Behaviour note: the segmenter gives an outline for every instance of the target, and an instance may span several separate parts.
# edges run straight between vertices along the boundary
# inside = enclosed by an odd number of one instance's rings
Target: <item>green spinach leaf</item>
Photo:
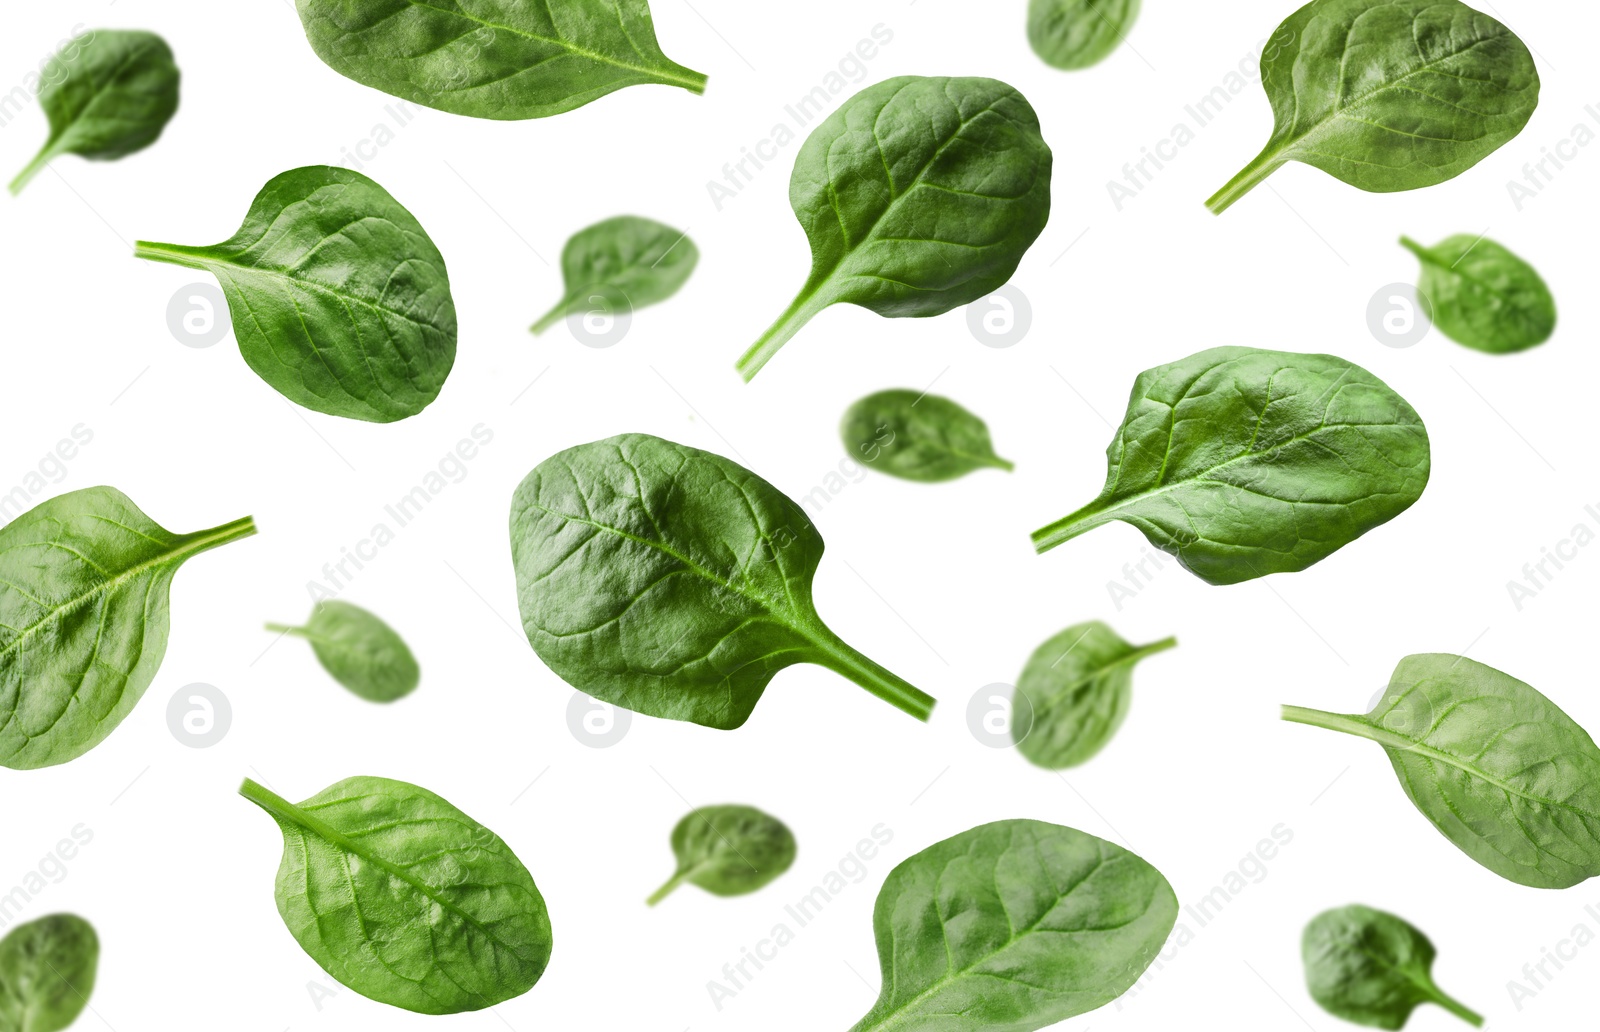
[[[456,313],[444,260],[417,220],[378,184],[357,172],[326,166],[313,166],[285,172],[271,180],[255,198],[240,230],[230,240],[209,247],[139,242],[135,255],[215,274],[228,301],[235,335],[247,364],[267,383],[295,403],[325,414],[386,423],[418,414],[437,397],[454,363],[457,337]]]
[[[1175,924],[1179,906],[1172,887],[1155,867],[1120,847],[1074,829],[1032,820],[1006,820],[976,827],[921,851],[893,869],[879,894],[873,914],[884,989],[875,1005],[850,1032],[1030,1032],[1110,1003],[1136,983],[1159,952]]]
[[[240,793],[274,818],[284,837],[284,852],[275,887],[279,914],[303,949],[335,980],[370,999],[419,1013],[447,1014],[484,1009],[524,994],[540,979],[551,953],[552,932],[544,901],[527,869],[497,835],[434,793],[404,782],[374,777],[351,777],[296,805],[247,778]]]
[[[325,600],[317,603],[306,626],[296,627],[269,623],[266,629],[303,638],[309,641],[319,662],[340,684],[361,698],[375,702],[392,702],[409,694],[419,685],[420,669],[409,647],[391,627],[369,611],[343,601]]]
[[[97,933],[88,922],[72,914],[55,914],[14,927],[0,942],[0,1032],[58,1032],[71,1026],[87,1005],[95,985],[100,949]]]
[[[586,312],[599,303],[609,311],[630,311],[668,299],[680,289],[692,273],[699,259],[699,250],[685,233],[653,220],[634,216],[620,216],[597,223],[572,236],[563,250],[562,265],[566,292],[557,305],[531,327],[531,333],[540,334],[570,314]]]
[[[1440,990],[1431,976],[1436,950],[1423,933],[1397,916],[1358,904],[1321,913],[1306,926],[1302,942],[1302,954],[1310,995],[1324,1010],[1341,1019],[1365,1026],[1393,1030],[1403,1029],[1416,1006],[1431,1002],[1441,1006],[1476,1027],[1483,1027],[1483,1018]]]
[[[1013,87],[992,79],[903,76],[878,83],[857,93],[812,132],[797,156],[790,187],[791,204],[811,244],[813,272],[790,307],[737,363],[747,382],[816,314],[834,303],[849,302],[889,317],[936,317],[987,295],[1006,283],[1048,220],[1052,158],[1031,105]]]
[[[1036,54],[1052,67],[1065,70],[1085,69],[1102,61],[1126,38],[1140,12],[1141,0],[1030,0],[1027,28],[1029,42]]]
[[[825,545],[801,506],[749,470],[721,456],[646,435],[630,434],[567,449],[537,465],[517,488],[511,505],[510,534],[523,627],[535,651],[550,669],[580,691],[632,711],[724,729],[742,726],[777,671],[806,661],[829,668],[918,719],[927,720],[935,700],[849,646],[822,622],[811,598],[811,583]]]
[[[1067,628],[1041,645],[1029,659],[1015,688],[1027,701],[1030,718],[1025,724],[1013,719],[1012,734],[1023,757],[1046,769],[1062,769],[1086,763],[1110,741],[1125,719],[1131,702],[1133,668],[1140,660],[1177,646],[1175,637],[1137,648],[1124,640],[1105,624],[1096,620]]]
[[[791,830],[778,819],[755,808],[741,805],[723,805],[697,808],[680,820],[671,834],[671,844],[677,863],[674,875],[646,901],[653,907],[686,881],[718,896],[736,896],[755,892],[788,871],[796,856],[797,846]]]
[[[153,522],[121,492],[106,486],[65,493],[42,503],[0,529],[0,765],[16,769],[31,769],[68,762],[99,744],[126,718],[150,684],[162,661],[169,635],[168,588],[178,567],[196,554],[256,533],[250,517],[197,533],[173,534]]]
[[[1109,476],[1100,496],[1082,509],[1034,533],[1034,544],[1041,553],[1113,520],[1126,521],[1208,583],[1231,584],[1270,574],[1303,570],[1408,509],[1421,495],[1430,473],[1430,440],[1419,416],[1404,399],[1368,371],[1337,357],[1223,346],[1144,372],[1137,378],[1123,423],[1108,449]]]
[[[1282,23],[1261,59],[1261,78],[1275,115],[1275,129],[1262,153],[1206,203],[1212,213],[1221,213],[1291,159],[1306,163],[1369,193],[1403,191],[1440,184],[1468,170],[1522,131],[1538,104],[1540,81],[1533,57],[1519,38],[1500,22],[1456,0],[1313,0]]]
[[[703,94],[707,77],[671,61],[660,50],[647,0],[494,0],[296,0],[308,41],[320,59],[343,76],[394,96],[451,113],[502,120],[539,118],[573,110],[616,90],[643,83],[675,86]]]
[[[38,99],[50,125],[48,140],[36,156],[9,186],[14,196],[50,161],[63,154],[76,154],[92,160],[115,160],[153,145],[178,108],[180,74],[166,41],[151,32],[93,29],[73,39],[43,67]]]
[[[1404,236],[1400,242],[1423,263],[1417,288],[1431,300],[1434,324],[1453,340],[1465,346],[1493,354],[1514,353],[1542,344],[1553,335],[1557,318],[1554,300],[1546,283],[1532,266],[1499,244],[1477,235],[1455,235],[1429,249]]]
[[[852,457],[881,472],[912,481],[937,482],[952,480],[984,467],[1012,471],[1015,465],[995,454],[986,423],[950,399],[913,390],[897,389],[881,391],[861,399],[846,410],[840,432],[847,451]]]
[[[1566,888],[1600,874],[1600,749],[1582,727],[1536,689],[1502,672],[1460,656],[1423,653],[1402,659],[1378,705],[1367,715],[1340,715],[1293,706],[1283,707],[1283,719],[1369,739],[1384,748],[1408,797],[1442,834],[1475,861],[1509,881],[1537,888]]]

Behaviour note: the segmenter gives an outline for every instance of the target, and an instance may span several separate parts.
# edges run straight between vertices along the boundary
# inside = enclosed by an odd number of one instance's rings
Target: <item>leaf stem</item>
[[[1431,264],[1435,261],[1427,248],[1408,236],[1402,236],[1399,243],[1425,263]]]
[[[28,164],[9,185],[9,192],[16,197],[38,172],[42,170],[55,155],[48,143]]]
[[[172,264],[210,272],[210,267],[202,259],[212,249],[205,247],[198,247],[146,241],[137,241],[135,245],[134,257]]]
[[[271,632],[283,634],[291,634],[301,636],[308,636],[307,632],[307,628],[274,623],[269,622],[265,624],[265,629]]]
[[[821,288],[826,277],[819,277],[815,272],[788,308],[777,320],[736,363],[736,368],[747,384],[808,321],[833,302],[820,296]]]
[[[253,517],[247,516],[214,528],[182,536],[181,540],[186,545],[192,545],[192,553],[198,553],[256,534],[257,530]]]
[[[1097,498],[1094,502],[1034,532],[1031,538],[1037,554],[1042,554],[1106,522],[1096,518],[1110,508],[1103,498]]]
[[[685,871],[680,871],[675,874],[646,900],[648,906],[653,907],[657,905],[683,883],[689,873]]]
[[[1255,187],[1266,179],[1286,162],[1280,155],[1280,149],[1270,143],[1265,149],[1231,180],[1206,202],[1206,207],[1215,215],[1219,215]]]
[[[1477,1013],[1446,994],[1435,986],[1433,990],[1435,1002],[1456,1016],[1476,1027],[1481,1028],[1484,1023],[1484,1018]]]
[[[554,308],[553,308],[530,327],[530,332],[535,335],[540,335],[565,317],[576,298],[573,294],[569,294],[561,299]]]
[[[818,663],[850,679],[869,692],[919,720],[926,722],[938,701],[855,649],[818,621],[812,640],[819,648]]]

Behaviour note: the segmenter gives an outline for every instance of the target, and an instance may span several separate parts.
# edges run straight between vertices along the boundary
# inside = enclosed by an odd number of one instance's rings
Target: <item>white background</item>
[[[1425,192],[1370,196],[1295,164],[1216,219],[1201,204],[1266,142],[1270,108],[1254,81],[1120,212],[1105,188],[1256,51],[1292,5],[1250,0],[1219,7],[1151,0],[1127,45],[1094,70],[1061,74],[1034,59],[1024,37],[1024,4],[825,0],[802,7],[717,0],[655,0],[663,50],[712,78],[703,99],[668,87],[632,88],[555,119],[503,124],[422,111],[363,167],[416,214],[447,258],[460,317],[460,354],[441,398],[419,417],[383,427],[296,410],[247,369],[231,340],[196,351],[168,332],[167,303],[198,274],[131,258],[135,238],[204,244],[231,236],[260,185],[290,167],[343,161],[386,120],[391,99],[339,76],[315,59],[287,0],[19,4],[0,39],[3,93],[78,27],[148,27],[170,40],[184,73],[182,108],[157,146],[114,164],[62,158],[0,211],[8,315],[0,490],[10,490],[79,422],[94,438],[43,494],[112,483],[175,532],[254,514],[260,535],[196,558],[175,577],[168,655],[144,702],[102,746],[68,766],[1,774],[0,893],[21,882],[76,824],[94,837],[24,912],[78,911],[104,941],[99,987],[78,1028],[193,1030],[847,1029],[877,995],[871,904],[891,866],[931,843],[986,821],[1021,816],[1067,824],[1131,846],[1196,903],[1282,824],[1294,838],[1216,918],[1166,959],[1144,990],[1064,1028],[1342,1028],[1306,996],[1297,948],[1302,927],[1319,910],[1356,901],[1399,912],[1435,939],[1439,983],[1503,1028],[1560,1029],[1592,1016],[1600,947],[1583,950],[1517,1010],[1506,985],[1581,924],[1600,933],[1600,887],[1544,892],[1506,883],[1457,852],[1409,804],[1376,746],[1277,720],[1280,702],[1362,712],[1405,654],[1462,651],[1533,683],[1589,728],[1600,727],[1591,646],[1600,549],[1588,549],[1519,612],[1505,586],[1600,503],[1591,460],[1597,147],[1585,149],[1519,212],[1506,187],[1600,103],[1590,52],[1597,17],[1583,5],[1500,0],[1498,14],[1538,52],[1545,93],[1527,131],[1466,175]],[[736,457],[797,499],[823,484],[844,458],[835,425],[848,403],[880,387],[932,387],[982,414],[1016,468],[933,487],[858,474],[815,517],[829,547],[817,581],[818,610],[845,639],[943,700],[926,727],[815,666],[780,673],[747,726],[734,734],[640,717],[619,745],[594,750],[568,730],[571,689],[542,667],[519,631],[506,530],[509,495],[528,469],[557,450],[624,431],[648,432]],[[898,74],[995,75],[1027,94],[1056,153],[1052,220],[1013,280],[1033,305],[1032,330],[1011,349],[980,347],[960,311],[932,320],[890,320],[844,305],[823,313],[748,387],[731,366],[805,280],[810,253],[786,201],[795,143],[719,212],[705,189],[881,23],[893,34],[854,89]],[[1224,343],[1337,354],[1371,369],[1411,401],[1431,428],[1434,479],[1415,508],[1307,572],[1211,588],[1174,565],[1117,612],[1106,587],[1147,546],[1136,530],[1115,524],[1037,558],[1027,533],[1092,499],[1104,480],[1104,449],[1137,372]],[[554,920],[555,955],[537,988],[491,1012],[429,1020],[344,992],[314,1003],[328,980],[283,928],[271,897],[282,839],[269,818],[234,793],[247,774],[298,800],[356,773],[427,785],[501,834],[534,873]],[[1177,634],[1181,647],[1143,664],[1126,727],[1094,762],[1059,777],[975,740],[964,713],[980,687],[1012,680],[1037,644],[1069,624],[1098,617],[1139,643]],[[1433,336],[1407,351],[1383,346],[1367,331],[1366,306],[1378,288],[1416,275],[1400,233],[1425,241],[1483,231],[1537,264],[1562,306],[1557,337],[1531,354],[1491,358]],[[494,440],[341,595],[391,620],[421,657],[423,687],[391,708],[365,704],[331,682],[302,644],[261,630],[309,612],[308,587],[479,423]],[[637,314],[630,336],[609,351],[581,347],[563,326],[536,340],[525,328],[560,296],[559,249],[579,227],[628,211],[688,228],[704,258],[680,296]],[[687,887],[654,911],[642,899],[672,871],[667,833],[690,804],[759,804],[795,828],[801,855],[790,873],[759,894],[724,901]],[[706,989],[880,823],[894,842],[719,1012]],[[167,727],[168,700],[192,682],[215,684],[232,703],[230,734],[205,751],[184,746]],[[0,128],[0,165],[21,169],[46,135],[33,106]],[[1411,1029],[1460,1027],[1438,1008],[1423,1008]]]

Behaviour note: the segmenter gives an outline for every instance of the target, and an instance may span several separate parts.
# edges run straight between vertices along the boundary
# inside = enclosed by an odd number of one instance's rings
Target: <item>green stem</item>
[[[1177,637],[1169,637],[1160,641],[1136,648],[1132,654],[1127,658],[1131,661],[1137,661],[1174,648],[1178,645]]]
[[[850,646],[819,621],[811,637],[819,651],[816,662],[850,679],[874,695],[919,720],[926,722],[936,704],[936,700]]]
[[[819,296],[826,277],[814,273],[791,304],[777,320],[737,362],[736,367],[745,382],[749,382],[808,321],[833,302]]]
[[[204,260],[212,249],[207,247],[197,247],[145,241],[136,241],[134,257],[177,265],[209,272],[212,267]]]
[[[1428,249],[1408,236],[1402,236],[1400,239],[1400,244],[1410,251],[1425,263],[1433,263],[1433,259]]]
[[[1279,148],[1270,145],[1237,175],[1206,202],[1206,207],[1215,215],[1219,215],[1247,193],[1266,179],[1286,162],[1280,155]]]
[[[47,144],[9,185],[9,191],[14,196],[19,195],[21,191],[36,174],[43,169],[54,156],[51,146]]]
[[[1409,747],[1415,744],[1386,732],[1360,717],[1332,713],[1298,706],[1284,705],[1280,713],[1283,720],[1317,727],[1368,739],[1383,744],[1389,744],[1385,739],[1391,739],[1402,747]]]
[[[577,298],[570,294],[562,298],[557,305],[530,327],[530,332],[535,335],[540,335],[566,316],[570,307]]]
[[[991,456],[986,461],[995,468],[1008,472],[1014,472],[1015,468],[1015,463],[998,456]]]
[[[283,634],[291,634],[305,637],[309,636],[306,628],[280,624],[270,622],[265,624],[265,629],[271,632]]]
[[[665,83],[682,87],[697,95],[703,95],[708,79],[707,75],[688,68],[668,60],[672,72],[658,72]]]
[[[230,542],[254,535],[258,531],[252,517],[248,516],[211,529],[186,535],[181,539],[185,546],[193,546],[187,550],[196,554]]]
[[[1088,505],[1034,532],[1030,536],[1037,553],[1042,554],[1100,525],[1107,521],[1098,518],[1111,506],[1102,499],[1097,499]]]
[[[1469,1008],[1434,987],[1433,991],[1435,1002],[1453,1014],[1475,1027],[1481,1028],[1484,1023],[1483,1017]]]
[[[681,871],[676,874],[650,896],[646,901],[648,906],[654,907],[681,885],[688,875],[687,871]]]

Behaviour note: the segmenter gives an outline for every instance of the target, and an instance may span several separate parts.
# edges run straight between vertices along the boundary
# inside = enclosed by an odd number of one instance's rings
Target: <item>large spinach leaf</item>
[[[889,317],[934,317],[981,298],[1006,283],[1048,220],[1052,158],[1031,105],[1013,87],[992,79],[902,76],[878,83],[856,94],[812,132],[797,156],[790,187],[791,204],[811,244],[813,272],[789,308],[737,363],[743,378],[750,380],[805,323],[831,304],[849,302]]]
[[[488,1008],[527,992],[540,978],[551,954],[552,932],[544,901],[527,869],[499,836],[432,792],[404,782],[376,777],[351,777],[296,805],[247,778],[240,793],[272,816],[283,833],[284,850],[275,888],[279,914],[303,949],[338,982],[373,1000],[420,1013],[447,1014]]]
[[[1067,628],[1041,645],[1028,660],[1015,689],[1027,700],[1027,710],[1014,709],[1014,719],[1026,711],[1029,720],[1013,719],[1012,732],[1020,752],[1031,762],[1048,769],[1062,769],[1087,762],[1107,744],[1125,720],[1131,701],[1133,667],[1141,660],[1176,646],[1175,637],[1139,647],[1128,643],[1102,622],[1092,621]]]
[[[1504,247],[1479,235],[1455,235],[1430,248],[1404,236],[1401,243],[1422,261],[1417,288],[1430,299],[1434,324],[1453,340],[1467,347],[1494,354],[1514,353],[1542,344],[1553,335],[1557,318],[1554,300],[1546,283],[1533,267]]]
[[[522,620],[528,639],[544,663],[575,688],[624,709],[726,729],[742,726],[777,671],[806,661],[830,668],[918,719],[927,720],[935,700],[849,646],[820,620],[811,597],[811,583],[825,545],[802,508],[762,478],[724,457],[647,435],[631,434],[567,449],[538,464],[517,488],[511,506],[510,533]]]
[[[664,84],[703,94],[707,77],[671,61],[659,49],[648,0],[360,0],[296,0],[307,37],[318,57],[343,76],[397,97],[456,114],[503,120],[538,118],[570,111],[618,89],[639,84]]]
[[[874,906],[874,927],[884,986],[877,1002],[851,1032],[1030,1032],[1105,1005],[1132,987],[1155,958],[1175,924],[1179,905],[1171,885],[1154,866],[1120,847],[1074,829],[1032,820],[1006,820],[979,826],[929,847],[893,869]]]
[[[633,216],[620,216],[597,223],[571,236],[561,255],[566,292],[560,301],[530,329],[537,335],[567,316],[601,307],[608,311],[629,311],[668,299],[685,284],[698,262],[699,250],[684,232],[650,219]]]
[[[58,1032],[71,1026],[87,1005],[96,981],[100,946],[95,930],[88,922],[72,914],[55,914],[14,927],[0,942],[0,1032]]]
[[[1439,989],[1431,976],[1436,949],[1421,931],[1394,915],[1358,904],[1324,912],[1310,922],[1303,933],[1302,952],[1308,988],[1313,999],[1332,1015],[1357,1024],[1389,1030],[1403,1029],[1416,1006],[1434,1002],[1478,1028],[1484,1019]]]
[[[405,641],[386,623],[369,611],[343,601],[325,600],[317,603],[306,625],[297,627],[268,623],[267,630],[298,636],[309,641],[319,662],[340,684],[361,698],[376,702],[391,702],[410,694],[418,685],[420,678],[419,665]]]
[[[1367,715],[1340,715],[1288,705],[1283,709],[1283,718],[1367,739],[1383,746],[1408,797],[1442,834],[1475,861],[1510,881],[1538,888],[1566,888],[1600,874],[1600,749],[1582,727],[1536,689],[1507,674],[1458,655],[1422,654],[1402,659],[1378,705]]]
[[[1434,186],[1466,171],[1521,132],[1538,104],[1540,81],[1530,50],[1504,24],[1456,0],[1313,0],[1282,23],[1261,60],[1262,82],[1274,110],[1275,128],[1265,149],[1206,204],[1219,214],[1291,159],[1307,163],[1368,192],[1392,192]]]
[[[671,844],[676,860],[675,874],[646,901],[653,907],[686,881],[719,896],[735,896],[755,892],[788,871],[797,854],[796,842],[790,829],[776,818],[756,808],[740,805],[724,805],[696,808],[678,822],[671,835]]]
[[[437,397],[454,363],[457,335],[456,313],[444,260],[417,220],[377,183],[357,172],[327,166],[312,166],[283,173],[267,183],[253,202],[241,228],[230,240],[208,247],[139,242],[136,256],[206,271],[217,277],[228,301],[235,335],[244,359],[261,378],[293,402],[321,413],[385,423],[416,415]]]
[[[169,635],[168,588],[178,567],[198,553],[256,533],[249,516],[206,531],[175,535],[156,524],[117,489],[96,486],[64,494],[41,503],[0,530],[0,765],[27,770],[63,763],[82,755],[105,739],[133,709],[153,679],[163,657]]]
[[[93,160],[114,160],[153,145],[178,108],[180,75],[169,47],[161,37],[145,31],[94,30],[71,39],[43,68],[38,98],[50,124],[49,138],[36,156],[9,185],[14,196],[54,157],[71,153]]]
[[[1082,509],[1034,533],[1034,544],[1040,553],[1115,519],[1128,522],[1210,584],[1231,584],[1274,573],[1303,570],[1406,510],[1422,493],[1430,473],[1430,440],[1419,416],[1404,399],[1368,371],[1337,357],[1223,346],[1144,372],[1137,378],[1124,420],[1108,449],[1109,475],[1100,496]]]
[[[1030,0],[1027,27],[1028,39],[1035,53],[1048,64],[1058,69],[1075,70],[1089,67],[1102,61],[1126,38],[1140,12],[1141,0]]]
[[[840,433],[849,455],[873,469],[911,481],[938,482],[954,479],[984,467],[1012,471],[1015,465],[995,454],[986,423],[971,412],[949,399],[913,390],[899,389],[878,392],[859,400],[844,413]]]

